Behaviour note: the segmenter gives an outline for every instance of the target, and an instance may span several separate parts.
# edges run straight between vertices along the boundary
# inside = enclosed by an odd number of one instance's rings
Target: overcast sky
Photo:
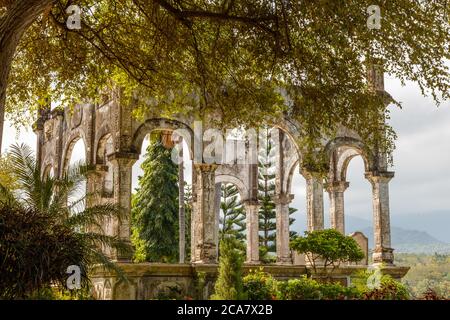
[[[385,82],[386,90],[404,105],[402,110],[392,107],[392,117],[391,122],[398,135],[397,148],[394,154],[394,165],[392,169],[396,174],[390,185],[391,215],[425,214],[435,211],[447,211],[450,207],[450,102],[445,102],[438,109],[431,98],[425,98],[421,96],[419,89],[416,85],[409,83],[403,88],[398,81],[388,78]],[[348,179],[350,186],[345,195],[346,214],[352,215],[371,220],[371,191],[369,183],[363,177],[364,172],[362,160],[358,157],[352,160],[349,167]],[[4,148],[17,141],[27,143],[35,147],[36,141],[35,135],[29,130],[22,129],[17,133],[7,122],[4,137]],[[297,173],[293,181],[294,185],[292,190],[295,195],[293,206],[299,209],[299,214],[303,214],[306,208],[304,179]],[[83,154],[82,147],[76,147],[73,155]],[[326,213],[328,209],[328,194],[324,193]],[[134,169],[134,177],[138,175],[138,171]],[[135,177],[134,183],[138,182]]]

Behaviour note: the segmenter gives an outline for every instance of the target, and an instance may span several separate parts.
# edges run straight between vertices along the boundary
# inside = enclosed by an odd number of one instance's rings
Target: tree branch
[[[250,17],[244,16],[232,15],[228,13],[231,9],[234,3],[235,2],[231,2],[224,13],[208,11],[204,10],[181,10],[173,6],[165,0],[152,0],[156,3],[177,19],[185,24],[192,25],[192,21],[188,20],[188,18],[197,19],[205,19],[221,21],[231,21],[248,24],[259,28],[268,33],[272,34],[276,34],[276,32],[265,26],[260,23],[264,22],[272,22],[277,19],[276,15],[271,15],[256,17]]]

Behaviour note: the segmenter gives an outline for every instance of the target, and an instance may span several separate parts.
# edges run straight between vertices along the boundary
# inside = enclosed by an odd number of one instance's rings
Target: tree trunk
[[[184,185],[185,187],[184,178],[184,161],[182,160],[179,166],[179,263],[185,263],[185,258],[186,236],[186,227],[185,214],[184,191]],[[181,141],[180,146],[181,144],[180,157],[183,159],[183,148],[182,139],[180,138]]]
[[[1,155],[4,121],[5,112],[6,92],[9,75],[13,58],[20,40],[26,30],[42,12],[56,1],[54,0],[16,0],[11,3],[6,12],[0,19],[0,153]]]

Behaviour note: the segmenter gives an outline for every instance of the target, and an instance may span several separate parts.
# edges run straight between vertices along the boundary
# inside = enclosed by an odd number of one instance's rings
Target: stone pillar
[[[381,172],[379,173],[366,173],[365,177],[369,180],[372,186],[373,215],[374,225],[374,242],[373,263],[376,264],[380,263],[393,264],[394,259],[393,250],[391,247],[390,222],[389,195],[389,181],[393,178],[394,174],[393,172]]]
[[[37,120],[33,126],[33,130],[37,137],[36,154],[36,160],[38,167],[42,170],[46,168],[42,168],[43,162],[44,161],[42,151],[42,147],[45,143],[45,131],[44,133],[45,122],[48,120],[51,113],[51,102],[49,98],[46,98],[46,103],[44,107],[38,110],[38,115]],[[1,141],[0,143],[0,150],[1,148]],[[1,149],[0,152],[1,154]]]
[[[36,161],[43,174],[46,172],[44,172],[45,168],[42,167],[43,165],[42,147],[43,146],[45,142],[44,135],[44,119],[40,118],[39,118],[33,127],[33,130],[36,135],[37,139],[36,142]]]
[[[330,203],[330,216],[331,228],[335,229],[345,235],[344,197],[344,192],[348,187],[350,183],[343,181],[336,181],[327,185],[327,192],[329,193]]]
[[[215,214],[216,218],[215,223],[214,236],[216,240],[216,245],[217,257],[219,253],[219,242],[220,244],[219,236],[220,224],[221,204],[221,200],[222,192],[221,187],[222,189],[222,183],[216,183],[215,186]]]
[[[245,200],[244,204],[246,215],[246,223],[247,245],[247,249],[246,264],[260,264],[259,257],[259,208],[260,206],[257,200]]]
[[[308,231],[320,230],[324,229],[324,219],[323,196],[323,181],[308,173],[305,176],[306,180],[307,194],[307,227]]]
[[[191,203],[191,218],[190,225],[191,239],[190,244],[191,258],[191,262],[194,261],[193,257],[195,250],[195,245],[194,236],[195,232],[194,213],[195,204],[197,201],[197,178],[195,166],[193,161],[193,165],[191,167],[192,183],[192,187],[191,194],[192,192],[191,200],[190,205]]]
[[[108,170],[108,167],[103,165],[92,165],[89,169],[86,182],[86,208],[104,204],[103,193],[103,181],[106,174]],[[88,230],[94,232],[110,236],[114,236],[109,230],[109,225],[113,219],[113,217],[102,217],[97,221],[100,227],[94,226],[95,225],[89,226]],[[104,254],[113,259],[117,258],[114,253],[111,247],[105,245],[101,245],[101,249]]]
[[[108,157],[109,161],[113,164],[114,176],[114,203],[118,204],[122,211],[122,216],[117,227],[117,234],[121,240],[131,245],[130,237],[131,235],[130,227],[132,183],[132,167],[135,162],[139,158],[139,154],[129,153],[114,153]],[[117,255],[117,260],[125,262],[131,261],[131,256],[128,254],[123,254],[119,252]]]
[[[216,196],[215,171],[218,165],[199,164],[194,164],[196,179],[196,200],[194,204],[192,222],[194,224],[192,238],[193,243],[192,246],[194,250],[191,255],[193,263],[197,263],[212,264],[217,263],[217,238],[215,200]]]
[[[292,200],[294,196],[289,194],[278,194],[273,197],[273,200],[276,206],[276,239],[277,259],[277,263],[282,264],[291,264],[292,262],[289,245],[290,238],[289,225],[289,205]]]
[[[183,149],[183,139],[180,137],[178,142],[181,147],[179,156],[180,154],[181,161],[178,165],[178,183],[179,191],[178,195],[179,211],[179,216],[178,214],[179,222],[179,263],[184,264],[186,259],[185,254],[186,256],[186,226],[185,193],[185,181],[184,172]]]
[[[103,183],[105,176],[108,171],[108,167],[104,165],[94,165],[89,168],[89,171],[87,177],[86,185],[87,201],[86,205],[88,207],[96,205],[102,204],[103,190]]]

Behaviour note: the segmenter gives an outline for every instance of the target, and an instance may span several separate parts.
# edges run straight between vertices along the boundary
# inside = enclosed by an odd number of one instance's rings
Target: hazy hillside
[[[434,252],[441,253],[450,253],[450,213],[444,212],[433,212],[426,215],[413,214],[409,215],[395,215],[391,218],[392,244],[396,252],[413,253],[426,253],[433,254]],[[371,220],[361,218],[349,215],[345,216],[345,228],[347,234],[356,231],[362,231],[369,239],[369,246],[373,248],[373,225]],[[300,213],[295,216],[296,220],[290,230],[299,231],[302,235],[306,227],[306,215]],[[329,228],[329,216],[325,214],[325,226]]]
[[[441,253],[450,253],[450,244],[440,240],[425,231],[413,230],[402,227],[398,227],[395,222],[392,222],[391,231],[392,240],[392,245],[395,249],[395,252],[416,253],[432,253],[436,252]],[[370,221],[356,217],[346,216],[346,233],[350,233],[354,231],[362,231],[369,239],[369,247],[373,248],[373,229],[372,224]],[[426,223],[422,226],[428,226]],[[410,223],[409,225],[415,225]]]
[[[391,215],[391,222],[393,226],[400,227],[405,229],[425,231],[432,236],[437,239],[446,243],[450,243],[450,212],[437,211],[433,212],[430,212],[426,214]]]

